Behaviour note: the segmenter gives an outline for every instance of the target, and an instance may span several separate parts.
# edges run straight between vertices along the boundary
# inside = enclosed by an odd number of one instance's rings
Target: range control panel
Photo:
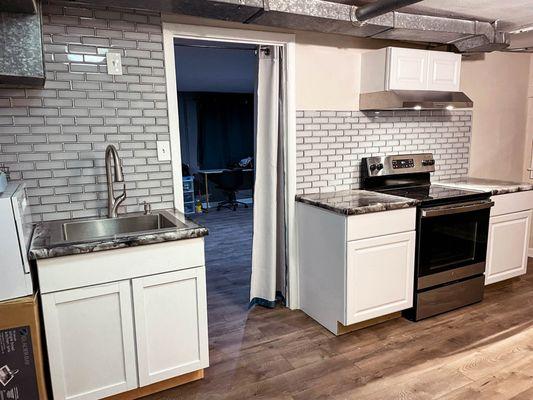
[[[435,161],[431,153],[423,153],[421,154],[413,154],[395,155],[379,157],[370,157],[363,159],[363,167],[367,169],[368,176],[381,176],[403,174],[408,173],[427,172],[431,172],[435,171]]]
[[[411,159],[402,159],[392,160],[392,165],[393,169],[406,168],[413,168],[415,164],[414,163],[414,159],[410,158]]]

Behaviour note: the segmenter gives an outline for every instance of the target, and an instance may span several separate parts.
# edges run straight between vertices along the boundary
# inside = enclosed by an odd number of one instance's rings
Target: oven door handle
[[[476,202],[464,203],[458,206],[445,206],[429,208],[421,208],[421,217],[424,218],[435,217],[475,211],[491,208],[494,204],[494,202],[489,200],[488,201]]]

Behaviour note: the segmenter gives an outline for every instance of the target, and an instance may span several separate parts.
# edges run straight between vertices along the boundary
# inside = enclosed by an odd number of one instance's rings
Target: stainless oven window
[[[420,218],[419,224],[419,247],[418,276],[424,276],[460,267],[471,264],[485,261],[488,230],[489,209],[441,215],[429,218]]]

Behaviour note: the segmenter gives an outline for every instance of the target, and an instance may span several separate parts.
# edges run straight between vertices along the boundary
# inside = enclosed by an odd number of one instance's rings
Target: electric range
[[[486,254],[490,209],[494,203],[490,201],[490,193],[451,188],[431,183],[430,174],[435,171],[435,160],[432,153],[363,158],[361,167],[362,189],[419,200],[417,210],[414,297],[413,308],[405,311],[403,315],[412,320],[418,320],[480,301],[483,297]]]

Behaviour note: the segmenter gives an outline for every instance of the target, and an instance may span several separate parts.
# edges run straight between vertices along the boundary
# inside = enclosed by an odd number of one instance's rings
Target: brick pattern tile
[[[44,89],[0,89],[0,160],[11,168],[13,179],[25,179],[35,219],[44,220],[105,215],[107,194],[104,164],[104,150],[108,143],[116,144],[123,161],[128,198],[120,211],[138,211],[145,200],[160,208],[173,206],[171,163],[157,161],[156,144],[157,140],[169,140],[165,75],[160,14],[111,8],[86,7],[58,1],[44,5],[43,28],[47,82]],[[462,111],[446,112],[407,112],[381,113],[377,116],[353,111],[299,111],[297,123],[297,192],[312,193],[359,187],[359,159],[368,155],[429,151],[433,152],[437,161],[436,178],[460,177],[467,174],[471,128],[471,113]],[[107,76],[105,55],[108,51],[121,52],[123,65],[123,76]]]
[[[144,200],[151,202],[155,208],[173,207],[173,196],[171,164],[157,161],[156,144],[157,140],[169,140],[169,134],[161,23],[159,14],[109,8],[87,8],[67,3],[54,2],[44,6],[43,25],[46,76],[47,80],[44,89],[0,89],[0,160],[11,168],[13,178],[26,180],[33,212],[38,220],[105,215],[107,195],[104,162],[104,149],[109,144],[115,144],[123,161],[128,198],[120,211],[137,211]],[[106,55],[108,51],[122,53],[123,76],[111,76],[106,73]]]
[[[436,170],[433,179],[460,178],[466,176],[468,172],[471,129],[471,111],[412,111],[382,112],[376,115],[357,111],[297,111],[297,193],[306,194],[359,188],[361,157],[405,153],[432,152],[436,160]]]

